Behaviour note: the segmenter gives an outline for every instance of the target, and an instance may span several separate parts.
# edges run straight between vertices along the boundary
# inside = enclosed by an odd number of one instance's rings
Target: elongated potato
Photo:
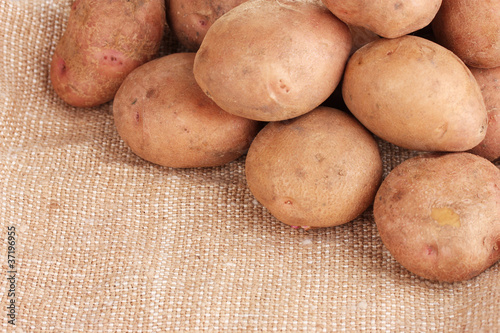
[[[345,103],[351,112],[372,132],[383,139],[404,148],[428,151],[465,151],[477,145],[484,139],[487,129],[487,112],[480,88],[471,72],[457,56],[438,44],[423,38],[409,35],[393,39],[381,39],[370,43],[355,52],[348,62],[343,81],[342,91]]]
[[[500,170],[491,162],[477,155],[462,152],[442,154],[426,154],[406,160],[394,168],[381,184],[374,201],[374,218],[382,240],[387,248],[396,260],[410,271],[426,279],[451,282],[467,280],[481,273],[500,259]]]
[[[112,100],[120,85],[128,74],[134,69],[155,57],[162,41],[166,21],[164,0],[117,0],[109,1],[87,0],[78,0],[73,3],[65,32],[57,45],[51,61],[50,76],[53,88],[59,97],[72,106],[83,107],[92,107]]]
[[[340,81],[352,44],[349,28],[324,7],[311,3],[286,0],[280,1],[250,0],[234,8],[218,19],[208,31],[196,55],[194,67],[195,78],[204,92],[209,96],[223,109],[230,113],[251,119],[263,121],[275,121],[293,118],[312,110],[328,98]]]

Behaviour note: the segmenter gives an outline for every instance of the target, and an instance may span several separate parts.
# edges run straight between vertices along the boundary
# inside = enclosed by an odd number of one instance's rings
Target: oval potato
[[[268,123],[255,138],[251,145],[246,158],[245,171],[248,187],[259,202],[269,210],[272,215],[285,224],[306,229],[313,227],[329,227],[346,223],[354,219],[370,206],[381,179],[382,171],[382,162],[377,144],[372,135],[352,116],[342,111],[327,107],[320,107],[308,113],[290,120]]]
[[[432,151],[465,151],[477,145],[484,139],[487,128],[487,113],[481,91],[473,75],[460,59],[450,51],[439,45],[424,38],[409,35],[393,39],[380,39],[364,46],[354,53],[347,64],[343,80],[342,93],[347,107],[369,130],[386,141],[408,149]]]
[[[467,280],[481,273],[500,259],[500,170],[491,162],[479,156],[464,152],[441,154],[426,154],[406,160],[394,168],[383,181],[376,195],[374,203],[374,218],[381,238],[387,249],[400,264],[415,274],[427,279],[451,282]]]
[[[239,5],[215,21],[207,33],[196,55],[194,70],[196,80],[204,92],[214,100],[221,108],[230,113],[251,119],[263,121],[275,121],[289,119],[313,110],[330,96],[340,80],[351,49],[352,42],[349,28],[324,7],[312,3],[286,0],[282,1],[252,0]]]
[[[185,168],[219,166],[234,160],[246,153],[251,142],[261,126],[258,122],[229,114],[221,109],[201,91],[194,78],[192,71],[195,53],[175,53],[151,61],[139,67],[129,74],[117,92],[113,105],[113,110],[115,125],[119,135],[135,154],[150,162],[168,167]]]
[[[72,5],[66,29],[62,37],[58,42],[51,61],[50,74],[51,83],[58,96],[70,105],[78,107],[93,107],[111,101],[124,79],[132,70],[154,58],[157,54],[163,37],[166,20],[164,0],[130,0],[112,1],[76,0]]]

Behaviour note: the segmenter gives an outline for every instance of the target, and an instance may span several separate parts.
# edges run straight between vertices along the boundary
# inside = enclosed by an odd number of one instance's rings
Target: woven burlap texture
[[[373,221],[371,209],[355,220],[339,227],[306,231],[295,230],[277,221],[253,198],[246,185],[244,174],[244,157],[222,167],[199,169],[170,169],[151,164],[135,156],[121,140],[114,128],[111,103],[89,109],[69,107],[54,93],[49,80],[50,58],[67,22],[71,0],[1,0],[0,5],[0,207],[2,277],[0,281],[2,331],[29,332],[129,332],[202,331],[225,332],[274,331],[333,332],[337,331],[444,332],[500,332],[500,267],[498,263],[477,277],[465,282],[451,284],[426,281],[408,272],[396,262],[382,244]],[[397,164],[416,153],[380,141],[385,176]],[[15,227],[15,297],[9,296],[8,227]],[[15,326],[8,322],[8,304],[13,297],[16,305]],[[164,53],[180,52],[171,36],[167,34]]]

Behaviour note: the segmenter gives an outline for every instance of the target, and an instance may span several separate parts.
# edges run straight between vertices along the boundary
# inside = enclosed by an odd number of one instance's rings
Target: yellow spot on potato
[[[455,227],[460,227],[460,218],[459,216],[453,209],[444,207],[445,208],[433,208],[431,213],[431,217],[441,226],[448,225]]]

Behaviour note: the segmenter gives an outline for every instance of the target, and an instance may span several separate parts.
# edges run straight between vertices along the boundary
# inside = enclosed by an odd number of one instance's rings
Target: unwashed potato
[[[137,68],[128,75],[116,94],[113,104],[113,110],[115,125],[119,135],[135,154],[146,160],[163,166],[181,168],[219,166],[234,160],[246,153],[251,142],[261,126],[258,122],[228,114],[220,108],[203,93],[195,81],[192,72],[195,53],[176,53],[153,60]]]
[[[374,203],[374,219],[383,242],[394,258],[403,266],[415,274],[427,279],[450,282],[467,280],[481,273],[500,259],[500,170],[491,162],[479,156],[464,152],[441,154],[426,154],[406,160],[394,168],[383,181],[376,195]]]
[[[500,67],[488,69],[471,68],[470,69],[481,89],[485,102],[488,113],[488,128],[484,140],[477,146],[472,149],[471,152],[484,157],[491,161],[496,160],[500,158]]]
[[[341,0],[323,0],[323,3],[331,10],[333,14],[346,23],[364,27],[383,37],[390,38],[396,38],[416,31],[428,25],[434,18],[441,4],[441,0],[422,0],[418,1],[410,0],[380,0],[376,1],[356,0],[347,1]]]
[[[121,83],[132,70],[155,57],[162,41],[166,21],[164,0],[119,0],[109,1],[87,0],[77,0],[72,5],[67,25],[63,35],[57,45],[51,61],[50,76],[54,90],[64,101],[73,106],[80,107],[92,107],[112,100]]]
[[[327,107],[319,107],[309,113],[290,120],[269,123],[261,130],[252,143],[246,157],[245,173],[248,186],[254,197],[280,221],[286,224],[304,229],[335,226],[346,223],[356,218],[371,205],[381,180],[382,164],[378,146],[372,135],[352,116],[342,111]]]
[[[250,0],[234,8],[218,19],[208,31],[196,55],[194,67],[195,77],[202,90],[227,112],[240,116],[261,121],[275,121],[293,118],[312,110],[328,98],[340,81],[352,44],[349,28],[324,7],[313,3],[287,0],[280,1]]]
[[[470,71],[456,55],[436,43],[420,37],[408,35],[393,39],[379,39],[364,46],[354,53],[348,62],[343,79],[342,92],[345,103],[351,112],[372,132],[383,139],[394,144],[408,149],[430,151],[464,151],[476,146],[484,139],[487,128],[487,113],[482,94],[478,84]]]
[[[481,68],[491,68],[500,66],[500,0],[443,0],[442,6],[433,21],[432,26],[437,42],[454,52],[457,55],[469,66]]]
[[[169,27],[182,45],[191,51],[197,51],[207,31],[217,19],[231,9],[247,0],[193,0],[189,1],[181,0],[167,0],[167,20]]]

